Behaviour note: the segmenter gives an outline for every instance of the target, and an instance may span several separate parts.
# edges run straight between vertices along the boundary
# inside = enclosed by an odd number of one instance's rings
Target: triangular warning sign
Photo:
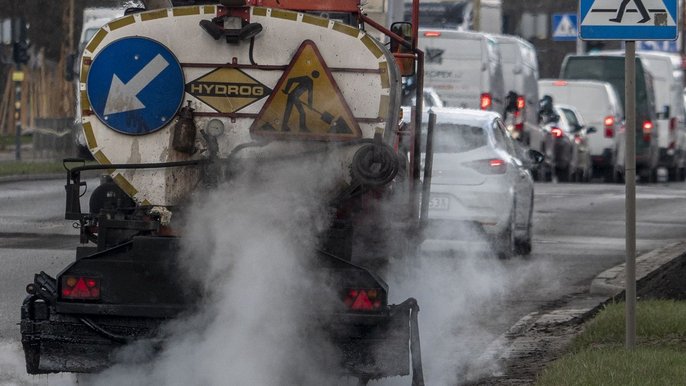
[[[319,140],[347,140],[361,137],[361,130],[330,71],[313,41],[307,40],[302,43],[288,67],[284,72],[250,129],[254,135],[294,139]]]
[[[577,30],[575,25],[572,21],[568,15],[563,15],[560,20],[553,34],[554,37],[576,37],[577,33]]]
[[[672,27],[676,26],[676,1],[665,2],[662,0],[633,0],[629,1],[617,0],[595,0],[588,8],[582,7],[581,12],[582,21],[581,26],[610,26],[659,27]]]

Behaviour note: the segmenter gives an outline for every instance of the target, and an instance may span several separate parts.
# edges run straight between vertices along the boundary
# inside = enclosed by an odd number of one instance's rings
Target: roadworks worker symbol
[[[290,64],[280,79],[250,129],[253,134],[283,138],[323,140],[343,140],[361,137],[361,130],[314,42],[306,40],[301,45]]]
[[[233,68],[219,68],[185,85],[185,91],[221,113],[233,113],[265,97],[271,93],[271,89],[264,85],[241,70]]]

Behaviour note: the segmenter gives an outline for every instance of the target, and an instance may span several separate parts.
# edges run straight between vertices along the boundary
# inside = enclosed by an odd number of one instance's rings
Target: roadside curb
[[[682,241],[648,252],[636,258],[636,276],[637,288],[639,288],[659,270],[686,254],[686,241]],[[625,288],[625,262],[601,273],[594,278],[590,287],[590,293],[593,295],[599,295],[611,297],[615,297],[623,292]]]
[[[550,309],[534,312],[523,317],[491,343],[472,368],[466,374],[467,378],[473,382],[466,385],[520,385],[533,383],[537,375],[550,363],[565,353],[571,340],[582,331],[584,322],[590,319],[608,303],[620,297],[625,290],[625,264],[623,263],[600,273],[593,280],[588,292],[571,295],[551,305]],[[686,265],[686,241],[682,241],[645,253],[637,258],[636,266],[637,290],[639,294],[648,293],[668,281],[666,277]]]

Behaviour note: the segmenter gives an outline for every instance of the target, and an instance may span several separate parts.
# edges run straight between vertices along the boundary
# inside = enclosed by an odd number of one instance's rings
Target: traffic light
[[[29,51],[28,53],[29,43],[23,41],[13,43],[13,59],[16,64],[27,64],[30,58]]]

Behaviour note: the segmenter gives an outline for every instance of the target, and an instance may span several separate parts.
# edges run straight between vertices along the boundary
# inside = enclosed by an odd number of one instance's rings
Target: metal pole
[[[474,18],[473,25],[474,31],[480,31],[481,29],[480,23],[481,19],[481,0],[474,0],[473,2],[473,6]]]
[[[15,110],[14,114],[15,120],[15,160],[17,161],[21,160],[21,136],[22,126],[21,105],[22,99],[21,94],[22,92],[21,81],[16,79],[14,83],[15,87]],[[21,69],[21,66],[18,62],[16,65],[16,70],[18,73]]]
[[[636,193],[635,189],[636,181],[636,162],[635,158],[636,146],[636,107],[635,41],[626,41],[625,48],[625,104],[626,118],[625,147],[626,217],[625,221],[626,231],[626,267],[625,278],[626,289],[625,293],[626,309],[625,315],[626,327],[626,349],[631,350],[635,349],[636,329]]]

